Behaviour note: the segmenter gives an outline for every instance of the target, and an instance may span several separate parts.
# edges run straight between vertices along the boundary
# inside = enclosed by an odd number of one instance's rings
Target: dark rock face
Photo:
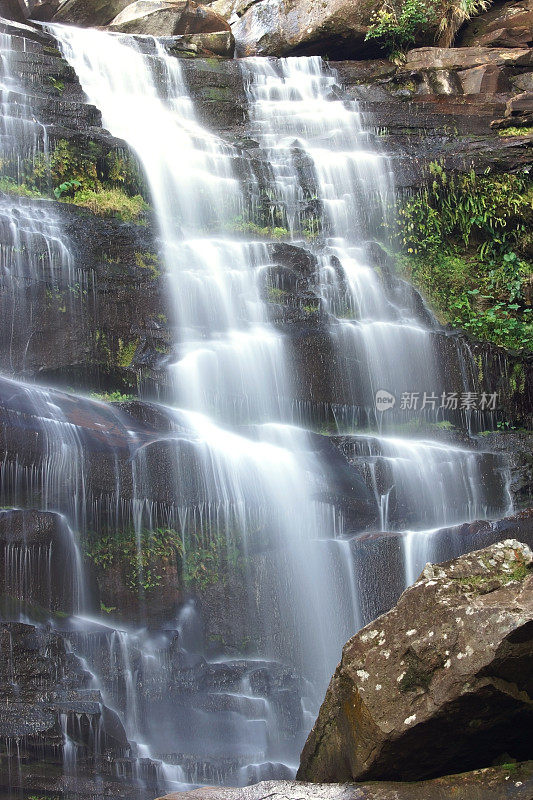
[[[524,508],[531,506],[533,498],[533,434],[525,432],[501,431],[503,432],[488,433],[480,437],[480,446],[485,447],[495,452],[505,452],[510,472],[510,490],[515,508]],[[513,535],[513,539],[521,537]]]
[[[25,22],[26,18],[23,5],[19,0],[1,0],[0,5],[0,17],[21,23]]]
[[[483,14],[470,20],[462,29],[457,40],[457,44],[467,46],[516,47],[531,46],[533,42],[533,8],[530,0],[521,0],[517,2],[510,2],[498,3]]]
[[[303,780],[336,781],[365,779],[412,780],[485,766],[505,752],[523,760],[532,754],[527,732],[533,722],[528,696],[531,691],[531,671],[533,616],[533,556],[528,547],[514,540],[507,540],[442,565],[427,565],[420,579],[404,593],[394,609],[365,628],[347,643],[314,727],[303,750],[298,777]]]
[[[80,587],[75,584],[79,579],[78,556],[73,538],[64,519],[58,514],[33,510],[1,510],[0,515],[0,570],[4,578],[2,589],[4,613],[15,612],[17,604],[22,612],[26,604],[38,606],[39,610],[57,612],[71,612],[77,610]]]
[[[507,103],[519,93],[530,90],[531,68],[531,50],[523,46],[519,48],[464,47],[446,48],[427,47],[410,50],[405,63],[398,68],[385,60],[336,62],[335,67],[348,91],[383,129],[382,146],[394,155],[396,188],[417,186],[426,179],[428,162],[432,160],[442,160],[448,172],[462,171],[473,168],[480,173],[489,166],[493,171],[511,171],[527,165],[530,159],[531,135],[505,138],[496,135],[491,126],[496,120],[507,119],[507,125],[528,125],[527,118],[519,115],[504,117]],[[413,134],[416,130],[424,133],[415,145]]]
[[[393,608],[404,590],[406,582],[405,570],[408,556],[406,534],[402,532],[373,532],[356,535],[349,542],[357,581],[362,623],[366,624]],[[528,509],[518,514],[494,521],[480,520],[440,529],[429,533],[422,533],[418,542],[421,546],[421,551],[416,550],[409,556],[420,570],[429,559],[436,563],[458,557],[478,549],[486,548],[506,538],[514,538],[526,544],[533,550],[533,509]]]
[[[529,800],[533,789],[533,767],[531,761],[508,768],[502,767],[493,768],[421,782],[398,783],[385,781],[380,782],[349,784],[325,784],[279,781],[267,781],[240,789],[204,787],[193,791],[168,794],[158,800],[271,800],[346,800],[441,800],[458,796],[463,800],[508,800],[511,790],[514,800]]]
[[[0,786],[7,791],[39,789],[45,791],[51,784],[58,788],[64,788],[62,773],[64,759],[69,757],[64,751],[70,745],[79,765],[80,777],[106,773],[112,780],[113,764],[129,757],[131,750],[123,726],[115,713],[104,705],[100,693],[91,688],[91,677],[77,657],[70,652],[60,634],[19,623],[1,623],[0,628],[0,735],[4,757],[14,746],[18,754],[18,769],[10,770],[9,760],[3,757],[0,772]],[[46,776],[40,775],[43,759],[47,762]]]

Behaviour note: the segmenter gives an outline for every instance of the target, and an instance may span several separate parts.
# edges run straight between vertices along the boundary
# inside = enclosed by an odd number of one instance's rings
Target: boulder
[[[81,27],[90,26],[104,26],[108,24],[123,10],[131,3],[131,0],[66,0],[57,11],[53,18],[53,22],[70,23]]]
[[[468,46],[519,47],[530,46],[533,42],[533,3],[529,0],[522,0],[518,2],[499,3],[487,12],[471,20],[465,25],[460,33],[457,44]]]
[[[290,3],[281,3],[264,0],[257,2],[242,0],[231,3],[226,0],[220,0],[212,4],[214,9],[230,19],[237,44],[237,52],[241,55],[325,54],[348,58],[359,58],[373,48],[364,40],[377,4],[372,0],[332,0],[320,4],[312,0],[300,0]]]
[[[420,782],[407,783],[389,782],[346,784],[323,784],[282,781],[266,781],[239,789],[206,787],[187,792],[170,794],[158,800],[441,800],[458,797],[462,800],[507,800],[512,790],[513,800],[530,800],[533,789],[533,762],[515,764]]]
[[[530,549],[512,538],[441,565],[428,564],[417,582],[403,594],[394,609],[363,629],[347,643],[316,722],[303,750],[297,779],[321,782],[356,780],[418,780],[490,766],[497,759],[528,759],[533,752],[530,733],[533,722],[531,660],[533,656],[533,555]]]
[[[196,3],[191,0],[138,0],[129,5],[113,19],[109,27],[112,31],[137,34],[144,34],[156,36],[172,36],[186,34],[211,34],[223,31],[230,31],[230,27],[226,20],[210,8]]]

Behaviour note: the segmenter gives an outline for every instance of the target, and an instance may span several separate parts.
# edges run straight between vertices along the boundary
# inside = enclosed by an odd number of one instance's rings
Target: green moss
[[[268,299],[270,302],[279,303],[286,299],[290,296],[289,291],[281,289],[277,287],[268,287],[267,291],[268,295]]]
[[[65,86],[64,82],[54,76],[47,76],[53,88],[58,92],[59,96],[63,94]]]
[[[503,129],[499,129],[497,132],[499,136],[503,137],[512,136],[528,136],[533,134],[533,127],[520,127],[513,126]]]
[[[100,392],[102,393],[92,392],[90,395],[91,398],[105,402],[124,402],[133,400],[135,396],[132,394],[125,394],[118,391],[113,391],[111,392]]]
[[[242,567],[241,538],[233,531],[224,532],[205,530],[188,532],[184,535],[173,528],[167,527],[141,531],[138,535],[132,528],[101,534],[90,533],[84,544],[84,554],[102,574],[112,571],[119,573],[125,586],[133,592],[141,588],[149,593],[162,585],[164,572],[167,568],[175,566],[180,575],[184,587],[200,591],[218,583],[225,583],[230,575],[239,575]]]
[[[139,340],[138,338],[126,343],[121,339],[118,340],[119,348],[118,346],[117,364],[122,367],[126,368],[130,367],[139,344]]]
[[[412,661],[407,668],[404,675],[399,683],[399,687],[401,692],[405,693],[420,690],[427,691],[431,682],[433,673],[422,668],[420,662],[413,660]]]
[[[515,363],[512,368],[511,374],[509,378],[509,388],[512,393],[523,393],[525,390],[526,378],[526,374],[524,365],[519,363]]]
[[[513,582],[522,582],[531,572],[530,566],[526,562],[523,553],[519,550],[515,550],[515,560],[507,562],[508,568],[495,573],[493,565],[490,562],[490,556],[481,554],[480,558],[487,571],[487,574],[481,574],[455,579],[460,586],[469,591],[479,594],[484,594]]]
[[[219,102],[226,102],[232,100],[232,91],[230,87],[206,87],[201,90],[201,94],[202,98],[207,100]]]
[[[128,196],[122,189],[102,189],[95,191],[88,189],[77,191],[72,198],[60,199],[65,202],[69,202],[88,209],[95,214],[107,217],[116,217],[128,222],[144,222],[149,206],[139,194],[133,197]]]
[[[135,251],[135,261],[138,267],[149,271],[155,279],[156,278],[160,277],[161,273],[159,266],[159,260],[157,254],[152,252],[139,252]]]
[[[237,218],[226,226],[229,230],[262,238],[269,239],[282,239],[289,236],[289,232],[287,228],[280,226],[271,226],[267,225],[263,226],[251,221],[246,221],[241,218]]]
[[[103,535],[90,534],[84,545],[85,556],[92,562],[97,569],[105,573],[112,569],[120,571],[126,588],[136,592],[140,588],[148,592],[156,589],[163,583],[163,574],[166,567],[176,562],[177,555],[182,549],[181,537],[173,528],[158,528],[154,530],[142,530],[138,537],[133,528]]]
[[[107,336],[104,331],[97,330],[95,334],[95,340],[97,348],[100,352],[102,358],[109,363],[111,363],[111,349],[108,341]]]
[[[120,150],[110,150],[103,145],[94,141],[60,139],[53,144],[50,153],[42,153],[33,158],[28,158],[21,163],[17,160],[3,160],[1,166],[5,177],[1,178],[0,190],[27,196],[40,196],[70,202],[88,208],[94,213],[106,216],[116,216],[127,221],[143,222],[148,206],[144,197],[146,190],[138,162],[128,152]]]

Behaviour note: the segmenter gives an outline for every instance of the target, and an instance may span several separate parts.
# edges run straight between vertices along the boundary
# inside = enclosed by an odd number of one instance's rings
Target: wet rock
[[[509,125],[522,125],[524,126],[533,124],[533,92],[527,91],[514,96],[507,102],[504,116]],[[506,127],[504,125],[500,124],[499,127]]]
[[[531,754],[531,743],[527,733],[533,721],[529,698],[533,686],[529,666],[533,652],[532,554],[527,546],[511,539],[440,565],[427,565],[418,581],[402,595],[395,609],[365,628],[348,642],[313,729],[303,751],[297,778],[316,781],[375,780],[417,780],[486,766],[505,753],[514,758],[527,759]]]
[[[115,713],[103,706],[101,695],[90,687],[91,677],[77,657],[70,652],[61,634],[41,630],[31,625],[4,622],[0,626],[0,669],[3,710],[0,716],[0,736],[7,738],[23,737],[24,747],[31,759],[32,737],[38,734],[40,747],[55,748],[60,755],[64,743],[60,717],[84,747],[95,749],[98,745],[97,738],[98,720],[102,721],[102,747],[117,755],[127,755],[131,749],[123,728]],[[75,730],[77,720],[82,726]],[[97,723],[91,726],[91,717]]]
[[[522,0],[518,2],[498,3],[492,8],[469,21],[462,29],[457,39],[457,45],[468,46],[515,47],[531,46],[533,42],[533,8],[530,0]]]
[[[238,789],[219,787],[204,787],[192,791],[173,793],[158,800],[271,800],[356,800],[441,800],[457,796],[464,800],[508,800],[510,790],[515,800],[529,800],[533,789],[533,762],[491,768],[420,782],[401,783],[384,781],[380,782],[348,784],[324,784],[282,781],[268,781]]]
[[[0,570],[4,578],[2,589],[4,612],[13,613],[17,603],[22,613],[27,604],[38,606],[39,611],[47,611],[69,613],[77,609],[80,587],[75,584],[80,579],[77,568],[78,560],[73,537],[63,517],[57,513],[32,510],[6,510],[0,511]]]
[[[531,506],[533,502],[533,434],[529,432],[510,431],[503,430],[494,432],[487,432],[478,437],[480,447],[486,449],[505,454],[510,474],[509,488],[515,509],[519,509]],[[515,539],[521,537],[512,535]]]
[[[164,0],[157,2],[138,0],[129,5],[112,20],[109,26],[111,30],[119,32],[160,36],[172,36],[184,34],[210,34],[223,31],[230,32],[230,27],[226,20],[207,6],[199,5],[192,0]]]

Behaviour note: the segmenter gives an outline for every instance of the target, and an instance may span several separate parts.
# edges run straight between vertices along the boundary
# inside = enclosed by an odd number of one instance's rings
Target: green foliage
[[[440,36],[439,45],[450,47],[460,26],[467,20],[485,10],[490,4],[490,0],[446,0],[442,3],[437,0],[384,0],[383,4],[373,15],[365,40],[376,40],[394,58],[406,52],[417,40],[426,39],[438,31]]]
[[[436,21],[436,11],[435,4],[426,0],[404,0],[399,7],[395,4],[390,3],[385,0],[381,8],[372,15],[372,22],[366,35],[365,40],[377,39],[389,54],[394,55],[404,52],[414,43],[419,33]]]
[[[134,399],[134,395],[130,394],[124,394],[119,391],[112,391],[110,392],[104,392],[100,393],[92,392],[90,396],[96,400],[100,400],[104,402],[125,402],[130,401]]]
[[[512,126],[502,129],[498,129],[497,134],[502,137],[515,136],[527,136],[533,134],[533,126],[529,127],[523,127]]]
[[[135,251],[135,262],[141,269],[145,269],[151,272],[152,276],[157,279],[161,274],[159,266],[159,259],[156,253],[148,252],[141,252]]]
[[[290,298],[290,293],[286,290],[272,286],[267,287],[268,300],[271,302],[278,303],[282,303],[286,299]]]
[[[64,182],[54,189],[54,194],[57,199],[61,198],[64,194],[68,194],[73,197],[75,191],[82,186],[80,182],[76,180],[69,180]]]
[[[139,343],[139,339],[135,339],[127,343],[119,338],[118,345],[117,362],[119,366],[126,368],[130,367]]]
[[[176,561],[177,556],[182,550],[182,541],[180,536],[175,530],[168,528],[158,528],[154,530],[142,530],[138,538],[132,529],[98,536],[94,534],[86,541],[85,554],[95,566],[105,571],[115,568],[121,572],[124,583],[131,591],[136,592],[141,588],[148,593],[162,585],[164,568]]]
[[[0,191],[10,194],[29,197],[41,197],[43,196],[39,190],[28,186],[24,183],[18,184],[13,178],[3,175],[5,176],[0,176]]]
[[[477,176],[474,172],[449,178],[439,164],[431,164],[432,185],[404,203],[398,210],[399,234],[404,254],[399,260],[400,268],[428,297],[441,320],[465,329],[475,336],[515,349],[531,348],[533,344],[530,289],[532,267],[527,258],[528,233],[533,219],[531,186],[525,177],[510,174]]]
[[[64,92],[65,86],[64,82],[59,79],[54,77],[55,76],[48,76],[50,82],[53,87],[60,95]]]
[[[229,229],[235,232],[256,236],[260,238],[275,239],[282,239],[289,236],[289,232],[287,228],[279,226],[270,226],[268,225],[262,226],[252,221],[246,220],[241,214],[233,219],[228,225]]]
[[[89,189],[78,190],[68,202],[88,209],[95,214],[106,217],[116,217],[129,222],[143,222],[149,207],[140,194],[133,197],[128,196],[122,189],[114,188],[110,189],[101,189],[96,191]]]
[[[183,580],[185,585],[201,591],[212,585],[220,582],[225,583],[231,574],[236,574],[242,569],[242,558],[239,543],[236,537],[212,534],[205,546],[196,546],[187,550],[183,557]]]
[[[106,216],[116,216],[126,221],[134,221],[142,225],[149,207],[142,195],[144,187],[138,164],[127,152],[113,150],[108,151],[98,142],[60,139],[53,146],[49,154],[43,153],[20,162],[15,159],[2,161],[1,165],[4,175],[0,180],[0,190],[26,196],[50,197],[88,208],[94,213]]]
[[[101,571],[118,570],[126,587],[135,593],[140,589],[148,593],[162,585],[164,571],[173,564],[179,570],[185,587],[200,591],[218,583],[225,584],[229,576],[238,574],[242,568],[241,538],[234,532],[193,531],[183,535],[171,528],[158,528],[154,530],[143,530],[138,537],[132,528],[112,533],[90,535],[85,544],[85,556]],[[117,609],[104,607],[103,611],[108,614]]]

